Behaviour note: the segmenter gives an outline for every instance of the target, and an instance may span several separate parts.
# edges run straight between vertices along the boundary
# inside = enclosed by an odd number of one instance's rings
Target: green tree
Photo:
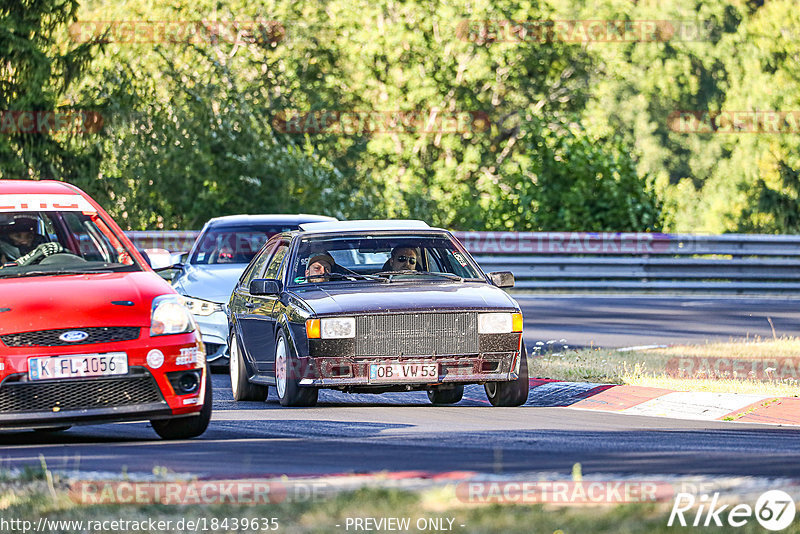
[[[108,56],[94,62],[96,75],[82,84],[81,95],[101,104],[108,123],[103,133],[104,161],[100,173],[87,188],[100,197],[130,228],[199,228],[209,217],[237,213],[277,213],[309,211],[342,217],[365,216],[372,207],[370,186],[338,170],[335,164],[301,139],[277,138],[272,125],[276,101],[295,100],[306,102],[305,94],[314,93],[319,72],[298,67],[309,50],[294,51],[295,45],[261,35],[213,35],[211,23],[196,25],[197,37],[189,42],[124,42],[124,34],[109,33]],[[110,14],[116,20],[165,20],[192,22],[208,19],[215,2],[197,2],[154,7],[148,2],[131,1]],[[263,7],[234,1],[213,14],[223,21],[261,21]],[[86,20],[105,20],[110,17],[105,4],[92,4],[82,18]],[[302,20],[301,11],[292,15]]]
[[[792,166],[780,160],[778,172],[779,179],[776,185],[772,186],[763,179],[759,179],[745,190],[748,202],[739,215],[737,231],[744,232],[773,233],[784,233],[795,234],[800,233],[800,173],[797,166]]]
[[[514,229],[520,231],[553,231],[572,230],[595,231],[656,231],[662,229],[661,204],[647,179],[639,176],[635,161],[622,143],[594,138],[583,130],[552,124],[544,125],[534,120],[525,122],[522,139],[528,146],[524,163],[519,166],[516,172],[505,172],[503,180],[498,185],[498,190],[507,189],[507,193],[493,195],[488,211],[494,215],[489,229]]]
[[[190,43],[110,43],[74,94],[100,105],[107,119],[101,144],[104,163],[83,185],[133,228],[198,226],[206,217],[242,211],[315,211],[343,217],[419,217],[441,226],[463,229],[588,229],[631,230],[660,228],[660,204],[654,200],[646,169],[633,170],[639,159],[628,131],[605,132],[583,126],[598,72],[598,57],[578,43],[519,41],[506,24],[500,37],[485,20],[553,20],[561,16],[550,1],[484,0],[464,6],[451,1],[373,2],[358,0],[227,2],[223,7],[213,0],[180,1],[161,6],[142,0],[113,4],[97,0],[86,3],[81,20],[258,20],[266,14],[285,25],[284,39],[247,43],[208,39]],[[272,125],[286,110],[344,110],[418,113],[428,117],[472,111],[484,114],[488,121],[464,132],[423,131],[363,132],[356,135],[300,135],[278,131]]]
[[[4,113],[4,130],[0,137],[0,178],[62,179],[78,182],[83,176],[96,174],[101,155],[88,132],[70,131],[43,132],[25,121],[20,129],[9,123],[9,118],[17,115],[8,112],[41,112],[46,116],[55,112],[86,111],[82,101],[64,99],[74,82],[82,77],[89,66],[95,47],[89,43],[71,45],[58,39],[65,27],[76,19],[79,4],[78,0],[3,0],[0,4],[0,108]],[[93,129],[93,125],[86,124],[88,129]]]
[[[541,44],[517,40],[507,24],[501,28],[485,21],[504,20],[553,20],[553,11],[546,2],[482,1],[464,7],[448,1],[402,3],[332,0],[327,3],[329,41],[338,45],[335,79],[360,98],[363,107],[381,111],[415,111],[439,113],[477,111],[486,113],[490,127],[453,135],[436,131],[365,135],[367,146],[355,162],[360,172],[372,174],[384,190],[383,202],[389,215],[423,218],[439,225],[463,229],[534,229],[543,228],[552,210],[564,212],[557,201],[541,203],[536,210],[528,209],[525,221],[498,215],[506,207],[518,201],[519,177],[538,173],[538,169],[525,167],[541,163],[540,145],[546,128],[529,129],[531,119],[543,124],[562,124],[579,115],[589,97],[589,78],[593,67],[591,58],[580,45],[555,42]],[[622,230],[658,227],[660,219],[657,203],[644,203],[653,212],[642,218],[603,219],[603,227]],[[576,215],[572,217],[555,216],[564,229],[586,229],[587,219]],[[616,141],[605,146],[605,137],[594,137],[593,156],[618,151]],[[570,172],[568,161],[552,161],[560,177]],[[574,193],[590,204],[594,190],[576,188]],[[618,195],[604,199],[620,203],[622,211],[628,201],[620,188]],[[620,181],[611,178],[602,187],[616,188]],[[615,158],[603,156],[598,160],[607,164]],[[578,142],[563,151],[580,150]],[[618,172],[614,169],[606,169],[609,178]],[[528,185],[534,190],[541,186],[535,181]]]

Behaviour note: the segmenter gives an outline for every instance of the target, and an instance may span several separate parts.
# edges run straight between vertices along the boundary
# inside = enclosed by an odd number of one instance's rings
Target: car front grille
[[[0,339],[7,347],[37,347],[70,346],[91,344],[135,340],[140,336],[140,327],[91,327],[89,328],[76,328],[52,330],[37,331],[0,335]],[[59,336],[70,331],[80,331],[89,334],[87,338],[77,342],[60,340]]]
[[[53,412],[88,409],[122,407],[142,404],[161,403],[166,404],[155,381],[149,373],[144,373],[137,376],[128,376],[120,378],[86,379],[66,379],[43,382],[24,381],[3,383],[0,387],[0,413]]]
[[[212,343],[210,343],[206,342],[205,344],[204,342],[205,350],[207,356],[212,356],[216,354],[223,346],[222,344]]]
[[[477,313],[471,312],[448,313],[390,314],[358,317],[356,321],[356,331],[355,348],[356,356],[408,356],[462,354],[474,354],[479,352],[479,343],[477,329]]]

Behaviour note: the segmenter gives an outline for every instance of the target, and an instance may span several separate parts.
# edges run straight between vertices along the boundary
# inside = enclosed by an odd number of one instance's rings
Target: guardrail
[[[517,288],[533,290],[669,290],[723,292],[775,292],[800,293],[800,236],[736,234],[713,235],[642,233],[531,232],[454,232],[485,271],[511,271],[515,274]],[[162,248],[175,252],[188,250],[199,232],[183,231],[179,232],[127,232],[139,248]]]

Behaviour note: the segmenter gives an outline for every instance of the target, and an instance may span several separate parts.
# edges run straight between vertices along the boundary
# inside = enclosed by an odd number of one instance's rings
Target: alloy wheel
[[[276,380],[276,387],[279,397],[282,398],[285,396],[287,383],[287,361],[286,346],[282,336],[278,341],[276,352],[275,366]]]

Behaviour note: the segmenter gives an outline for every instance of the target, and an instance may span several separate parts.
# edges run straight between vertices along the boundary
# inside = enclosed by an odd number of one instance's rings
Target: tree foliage
[[[5,135],[0,138],[0,177],[63,178],[86,188],[130,228],[198,228],[207,217],[240,212],[315,212],[344,217],[416,217],[447,227],[465,229],[627,231],[640,230],[794,232],[797,227],[798,135],[686,133],[671,128],[669,117],[680,110],[798,110],[800,16],[791,1],[749,2],[743,0],[631,2],[627,0],[479,0],[466,4],[445,0],[377,1],[181,0],[162,5],[145,0],[84,0],[22,0],[0,7],[0,103],[9,110],[77,108],[99,110],[105,120],[101,133],[89,135]],[[657,42],[542,42],[480,29],[489,22],[580,20],[695,20],[701,34]],[[291,132],[275,127],[287,113],[352,111],[436,115],[481,112],[488,122],[459,132],[433,131]],[[74,43],[67,28],[78,16],[81,21],[206,21],[194,28],[200,38],[189,42],[119,42],[125,33],[108,33],[96,42]],[[232,40],[214,33],[213,21],[268,21],[269,35],[244,32]]]
[[[93,48],[91,44],[71,44],[57,38],[59,31],[76,19],[79,6],[78,0],[1,0],[0,5],[0,108],[4,113],[3,133],[0,137],[0,178],[35,179],[55,178],[75,181],[86,175],[96,174],[102,156],[96,148],[71,131],[58,132],[53,135],[44,135],[26,128],[17,128],[7,122],[14,112],[68,112],[74,109],[83,109],[81,103],[65,98],[72,85],[85,74],[90,64]]]

